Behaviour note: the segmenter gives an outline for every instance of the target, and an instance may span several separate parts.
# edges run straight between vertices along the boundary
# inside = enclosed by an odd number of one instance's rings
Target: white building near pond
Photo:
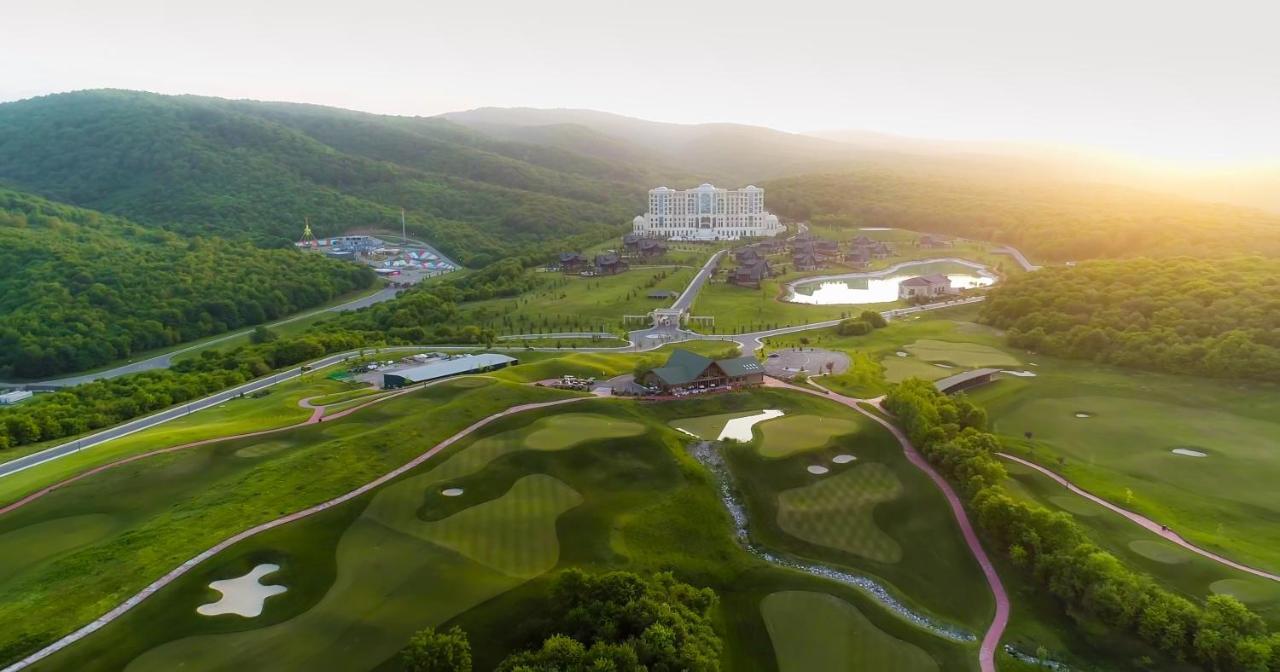
[[[641,236],[666,238],[678,240],[733,240],[750,237],[772,237],[785,230],[777,217],[764,209],[764,190],[753,185],[737,190],[718,188],[710,184],[703,184],[695,189],[681,190],[659,187],[649,191],[648,212],[633,219],[633,233]]]

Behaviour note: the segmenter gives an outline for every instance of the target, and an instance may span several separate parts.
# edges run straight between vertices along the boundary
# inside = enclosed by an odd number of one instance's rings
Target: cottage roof
[[[926,276],[916,276],[903,281],[901,284],[908,286],[930,286],[940,284],[950,286],[950,280],[945,275],[937,274],[931,274]]]
[[[682,385],[696,380],[710,367],[715,364],[729,377],[736,377],[765,372],[756,358],[749,356],[716,360],[682,349],[675,349],[663,367],[653,369],[653,373],[668,385]]]

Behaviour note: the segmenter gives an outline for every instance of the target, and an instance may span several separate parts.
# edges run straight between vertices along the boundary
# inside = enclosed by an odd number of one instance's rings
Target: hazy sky
[[[481,106],[583,107],[674,122],[735,121],[797,131],[848,128],[936,138],[1032,140],[1089,145],[1174,160],[1280,160],[1280,6],[1276,0],[1143,0],[864,2],[795,0],[762,3],[705,1],[417,0],[219,0],[215,2],[144,0],[41,0],[5,3],[0,31],[0,101],[83,88],[112,87],[247,98],[311,102],[385,113],[426,115]]]

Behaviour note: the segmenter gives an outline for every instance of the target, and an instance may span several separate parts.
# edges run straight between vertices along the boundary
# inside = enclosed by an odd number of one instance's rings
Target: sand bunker
[[[215,581],[209,583],[209,587],[222,593],[220,600],[197,607],[197,612],[206,616],[213,616],[225,614],[234,614],[250,618],[258,616],[262,613],[265,600],[274,595],[286,592],[287,588],[280,585],[263,585],[258,581],[263,577],[280,569],[277,564],[265,563],[256,566],[249,573],[237,578]]]
[[[835,464],[846,464],[854,461],[857,458],[853,455],[845,454],[836,455],[832,460]]]
[[[441,495],[448,497],[456,497],[462,495],[465,491],[461,488],[447,488],[442,491]]]
[[[812,474],[819,475],[825,474],[829,472],[828,468],[818,465],[812,465],[807,468],[808,472]]]
[[[908,357],[909,355],[910,354],[904,351],[898,351],[894,354],[899,357]]]
[[[1092,417],[1092,413],[1082,412],[1077,412],[1073,415],[1077,418],[1088,418]]]
[[[950,369],[954,368],[953,366],[945,364],[935,363],[934,362],[933,366],[945,369]]]
[[[1175,448],[1171,450],[1171,452],[1178,455],[1201,458],[1207,457],[1207,453],[1197,450],[1186,448]]]
[[[753,437],[752,429],[757,423],[784,415],[783,411],[774,409],[768,409],[754,415],[732,419],[726,422],[724,427],[718,436],[718,440],[730,439],[743,442],[750,442]]]
[[[1001,370],[1001,373],[1007,374],[1020,377],[1034,377],[1037,375],[1035,372],[1023,370],[1024,371],[1006,370]]]

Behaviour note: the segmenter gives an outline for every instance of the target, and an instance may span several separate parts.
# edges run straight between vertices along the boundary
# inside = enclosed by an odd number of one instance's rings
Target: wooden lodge
[[[583,254],[576,252],[560,252],[558,263],[560,270],[565,273],[577,273],[590,265],[589,259]]]
[[[615,252],[605,252],[607,253],[597,254],[594,259],[594,270],[596,275],[614,275],[629,270],[629,264],[621,258],[619,254]]]
[[[765,371],[761,363],[752,356],[716,360],[682,349],[675,349],[664,366],[645,372],[637,381],[640,385],[664,394],[682,395],[703,392],[728,390],[746,386],[762,385]]]
[[[735,285],[747,287],[759,288],[763,280],[773,276],[772,269],[767,260],[761,258],[751,263],[741,264],[729,272],[728,282]]]

